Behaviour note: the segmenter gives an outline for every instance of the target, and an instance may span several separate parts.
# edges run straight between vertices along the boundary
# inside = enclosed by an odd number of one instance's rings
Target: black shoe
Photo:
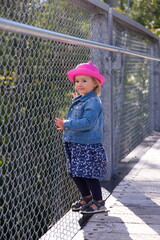
[[[87,205],[86,207],[82,208],[81,213],[84,214],[93,214],[97,213],[104,212],[106,211],[106,207],[103,205],[105,205],[105,201],[99,202],[94,200],[92,201],[88,204]],[[98,209],[96,209],[96,210],[91,207],[91,205],[92,205],[94,204],[96,205]]]
[[[88,198],[84,197],[78,201],[77,202],[72,204],[71,209],[72,207],[72,211],[78,211],[82,210],[82,208],[86,206],[91,200],[92,202],[92,197]],[[80,202],[85,201],[86,203],[87,204],[83,204]]]

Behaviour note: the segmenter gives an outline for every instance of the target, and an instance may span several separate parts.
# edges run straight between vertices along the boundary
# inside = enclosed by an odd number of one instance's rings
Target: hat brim
[[[104,76],[103,75],[99,73],[85,68],[86,69],[82,68],[80,69],[73,69],[71,70],[67,73],[68,75],[69,80],[73,83],[74,83],[74,80],[75,76],[82,75],[90,76],[91,77],[95,78],[99,81],[101,85],[104,84],[105,80]]]

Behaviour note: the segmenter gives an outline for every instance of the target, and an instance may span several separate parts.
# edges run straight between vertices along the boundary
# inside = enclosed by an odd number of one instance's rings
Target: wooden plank
[[[148,197],[143,195],[142,193],[140,194],[135,193],[133,194],[129,193],[127,197],[124,195],[122,195],[118,197],[117,198],[112,205],[113,207],[113,204],[118,205],[132,206],[137,205],[144,206],[142,205],[147,206],[155,206],[160,205],[160,197],[159,193],[156,197],[156,195],[149,196],[151,197],[149,199]]]
[[[118,214],[118,217],[117,214],[109,213],[109,215],[105,215],[104,213],[99,213],[101,214],[95,214],[90,220],[90,222],[103,222],[120,223],[124,222],[127,223],[138,223],[155,224],[160,224],[160,215],[143,215],[142,218],[141,218],[133,213],[131,214],[125,214],[127,213],[122,214]]]
[[[123,222],[128,223],[143,223],[150,224],[148,223],[153,224],[160,224],[160,215],[146,215],[138,216],[133,213],[131,214],[124,213],[122,214],[118,214],[118,216]],[[112,212],[111,216],[114,217],[112,218],[117,217],[117,216],[116,212],[114,215]]]
[[[119,199],[119,201],[117,201],[116,200],[115,205],[124,205],[129,207],[130,206],[137,206],[135,205],[142,206],[155,207],[160,205],[160,199],[158,198],[152,198],[152,200],[150,199],[137,199],[135,202],[135,199],[131,200],[132,199],[126,199],[122,198],[124,199]]]
[[[160,199],[160,193],[154,193],[156,192],[150,193],[143,193],[143,194],[140,192],[136,192],[136,194],[132,192],[130,192],[127,196],[126,194],[122,192],[122,194],[115,192],[111,195],[118,200],[120,199],[120,200],[124,198],[127,199],[131,199],[136,198],[141,199],[145,198],[143,199],[153,199],[157,198]]]
[[[150,235],[140,234],[142,235],[137,234],[133,234],[125,233],[127,234],[120,233],[122,234],[112,233],[106,233],[108,234],[101,233],[97,233],[91,234],[90,232],[90,235],[85,233],[82,229],[72,240],[82,240],[86,239],[87,240],[143,240],[141,239],[148,240],[160,240],[160,236],[158,234],[156,235]]]
[[[89,234],[90,233],[95,232],[102,233],[102,232],[107,234],[108,233],[121,233],[125,234],[129,232],[131,234],[144,234],[153,235],[160,234],[160,225],[151,224],[145,225],[147,224],[141,224],[137,223],[133,224],[127,223],[110,223],[100,222],[96,223],[90,222],[83,228],[84,232]]]
[[[157,185],[155,182],[155,186],[153,183],[151,183],[147,185],[147,182],[146,184],[141,182],[141,184],[139,184],[139,185],[135,183],[133,184],[129,187],[117,187],[114,191],[113,193],[124,193],[124,191],[127,195],[128,191],[130,193],[134,192],[133,193],[139,192],[146,193],[148,192],[149,193],[155,193],[159,194],[160,190],[159,192],[160,187],[158,183]]]
[[[147,207],[141,206],[137,207],[139,206],[136,206],[132,207],[134,206],[129,207],[123,206],[115,206],[111,209],[110,207],[109,211],[110,209],[110,213],[114,213],[121,214],[126,213],[130,214],[130,212],[133,212],[139,216],[140,215],[160,215],[160,208],[159,206],[155,207]]]

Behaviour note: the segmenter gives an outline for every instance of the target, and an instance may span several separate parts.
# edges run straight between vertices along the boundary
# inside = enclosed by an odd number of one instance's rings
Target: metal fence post
[[[153,70],[153,76],[155,85],[153,94],[154,98],[153,106],[154,116],[154,126],[153,130],[158,131],[160,131],[160,62],[153,62],[154,69]],[[153,55],[154,54],[158,56],[159,58],[160,56],[160,39],[159,42],[155,44],[154,51]]]
[[[112,91],[111,70],[112,68],[111,55],[112,54],[107,51],[106,51],[95,49],[91,50],[91,57],[94,63],[98,65],[103,75],[105,76],[106,80],[105,84],[102,87],[101,98],[103,106],[104,120],[104,146],[108,156],[108,175],[106,179],[104,180],[109,180],[111,177],[113,173],[113,143],[112,145],[113,139],[112,141],[113,135],[113,128],[112,123],[113,125],[112,114],[113,114],[112,107]],[[104,43],[111,44],[112,42],[112,13],[113,12],[109,11],[109,15],[105,14],[97,13],[92,16],[91,21],[91,36],[92,40]]]

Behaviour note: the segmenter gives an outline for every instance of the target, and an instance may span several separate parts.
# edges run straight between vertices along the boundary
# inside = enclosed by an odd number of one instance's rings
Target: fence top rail
[[[101,43],[84,39],[56,32],[36,27],[30,25],[24,24],[10,20],[4,19],[5,18],[0,18],[0,29],[9,32],[17,33],[45,39],[50,40],[76,45],[92,48],[96,48],[98,49],[111,51],[130,55],[147,59],[156,61],[160,61],[160,58],[154,57],[156,56],[151,56],[145,55],[141,53],[126,49],[118,47],[111,45]]]

